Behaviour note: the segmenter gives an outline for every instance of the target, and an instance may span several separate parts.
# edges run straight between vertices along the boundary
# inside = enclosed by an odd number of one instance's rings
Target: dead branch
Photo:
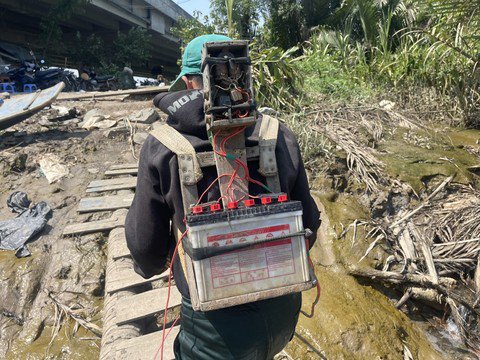
[[[354,267],[350,267],[348,270],[349,274],[356,277],[366,278],[371,280],[390,283],[395,285],[410,286],[436,290],[439,294],[451,299],[467,308],[478,316],[480,315],[480,311],[474,307],[475,302],[474,295],[466,293],[459,294],[452,290],[457,281],[451,278],[442,277],[438,278],[438,283],[433,282],[429,276],[406,273],[402,274],[394,272],[387,272],[371,269],[361,269]]]
[[[81,315],[81,309],[73,309],[64,304],[59,301],[49,292],[47,295],[59,309],[63,311],[64,314],[76,321],[76,323],[97,336],[100,337],[102,336],[102,329],[96,325],[84,319]]]

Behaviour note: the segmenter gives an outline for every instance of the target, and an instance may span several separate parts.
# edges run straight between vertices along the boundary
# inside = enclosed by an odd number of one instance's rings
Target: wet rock
[[[12,171],[18,172],[22,172],[26,170],[26,164],[28,157],[28,155],[26,154],[20,153],[22,154],[17,154],[14,158],[10,167]]]
[[[147,124],[151,124],[156,121],[159,117],[158,113],[153,109],[144,109],[139,112],[129,117],[129,120],[132,122]]]
[[[11,318],[17,325],[23,325],[24,321],[21,317],[12,312],[7,310],[3,310],[0,315],[7,318]]]
[[[51,192],[54,194],[57,193],[64,191],[64,189],[60,188],[62,187],[57,186],[53,188]]]
[[[110,139],[127,139],[130,134],[130,131],[125,127],[116,127],[105,132],[105,136]]]
[[[69,274],[70,273],[72,268],[71,265],[67,265],[69,266],[62,266],[62,267],[59,272],[57,276],[58,279],[67,279]]]
[[[343,348],[352,353],[356,353],[360,350],[362,345],[362,341],[361,337],[352,330],[349,330],[341,334]]]
[[[98,109],[92,109],[86,113],[83,119],[83,124],[82,122],[81,127],[86,129],[89,130],[96,127],[96,124],[104,120],[105,119],[105,115]]]
[[[57,210],[73,205],[76,201],[77,200],[75,196],[71,196],[64,199],[57,205],[55,205],[52,207],[56,210]]]

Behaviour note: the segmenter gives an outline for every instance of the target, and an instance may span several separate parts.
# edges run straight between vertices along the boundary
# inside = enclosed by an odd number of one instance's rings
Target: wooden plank
[[[116,354],[115,358],[121,360],[134,360],[153,359],[161,346],[162,338],[162,330],[150,334],[123,341],[116,346]],[[175,358],[173,345],[176,337],[180,330],[180,326],[176,326],[170,329],[166,329],[165,334],[169,334],[165,339],[163,350],[163,360],[174,360]],[[160,356],[156,357],[160,359]]]
[[[105,290],[108,293],[112,293],[130,288],[136,286],[147,284],[151,282],[169,278],[169,270],[166,271],[159,275],[146,279],[134,272],[133,269],[129,269],[116,272],[110,277],[106,283]]]
[[[131,179],[136,179],[136,177],[135,177],[129,176],[131,177],[124,177],[116,178],[101,180],[95,180],[89,183],[87,187],[90,188],[103,186],[112,185],[116,185],[124,183],[128,181],[131,181]]]
[[[128,163],[126,164],[121,164],[113,165],[108,169],[111,170],[130,169],[136,168],[138,167],[138,163]]]
[[[105,172],[105,176],[111,176],[130,175],[137,175],[138,171],[138,169],[137,168],[134,168],[130,169],[125,169],[113,170],[109,170]]]
[[[62,81],[54,86],[47,89],[41,90],[33,93],[14,96],[10,99],[6,99],[0,109],[0,130],[6,129],[28,118],[35,113],[54,102],[57,97],[65,86],[65,85]]]
[[[59,95],[58,100],[62,100],[67,101],[72,100],[87,99],[91,98],[92,99],[123,95],[134,95],[155,94],[163,92],[167,92],[169,87],[165,86],[160,87],[158,86],[154,86],[152,87],[146,87],[137,89],[127,90],[114,91],[98,92],[76,93],[64,93]]]
[[[88,186],[86,192],[89,193],[101,192],[117,190],[136,189],[137,179],[136,177],[131,177],[129,178],[123,178],[124,180],[120,183],[114,184],[102,185],[94,187]]]
[[[122,215],[124,216],[113,217],[107,220],[96,221],[84,223],[79,223],[66,226],[63,232],[63,235],[75,235],[86,234],[111,230],[117,227],[124,226],[126,217],[126,215]]]
[[[118,300],[116,308],[117,315],[116,318],[116,324],[121,325],[129,323],[158,313],[159,314],[164,312],[168,293],[168,287],[164,287],[131,296],[126,297]],[[175,286],[172,286],[169,302],[169,309],[170,309],[180,306],[181,302],[181,296],[178,290]]]
[[[117,209],[128,208],[130,207],[134,197],[134,194],[130,194],[126,195],[121,195],[98,197],[84,198],[80,200],[79,206],[77,210],[80,213],[117,210]]]
[[[121,258],[128,257],[131,255],[126,243],[126,241],[118,241],[117,243],[113,244],[109,244],[108,249],[109,253],[114,260]]]

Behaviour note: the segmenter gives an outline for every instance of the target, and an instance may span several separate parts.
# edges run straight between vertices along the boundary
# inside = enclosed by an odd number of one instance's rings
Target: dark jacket
[[[153,137],[149,136],[143,146],[140,157],[136,193],[126,221],[126,239],[135,264],[135,270],[146,279],[164,271],[168,257],[174,252],[175,242],[171,228],[170,221],[184,233],[185,227],[177,159],[173,153]],[[307,178],[298,144],[292,132],[281,124],[279,132],[276,153],[282,191],[287,193],[292,200],[300,200],[303,205],[303,214],[304,227],[311,229],[315,235],[320,225],[318,209],[310,194]],[[213,150],[208,138],[204,118],[202,91],[187,90],[179,92],[159,94],[154,100],[155,105],[168,114],[167,123],[185,136],[199,153]],[[189,298],[188,288],[179,259],[174,260],[174,276],[178,289],[183,296]],[[203,168],[203,178],[198,185],[199,195],[218,177],[215,167]],[[261,120],[260,118],[256,125],[246,129],[246,147],[257,146]],[[251,178],[264,182],[265,180],[258,172],[258,161],[248,162]],[[221,197],[217,184],[209,192],[202,201],[215,201]],[[254,195],[265,192],[258,185],[249,184],[249,192]],[[310,241],[310,247],[315,240],[313,237]]]

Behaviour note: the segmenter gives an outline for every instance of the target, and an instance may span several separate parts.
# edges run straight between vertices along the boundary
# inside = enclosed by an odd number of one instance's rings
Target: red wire
[[[178,316],[172,324],[170,328],[165,337],[166,338],[168,337],[172,330],[180,319],[181,317],[182,316]]]
[[[248,92],[243,89],[239,88],[236,89],[243,94],[247,95],[247,101],[248,103],[251,99],[251,95]],[[248,116],[250,111],[246,110],[245,114],[242,115],[239,109],[237,112],[237,116],[241,118],[244,118]]]
[[[219,179],[224,177],[226,176],[230,176],[233,174],[223,174],[219,176],[207,187],[207,188],[202,194],[199,199],[196,205],[197,207],[201,202],[201,201],[205,195],[213,186]]]
[[[238,112],[238,117],[241,118],[245,118],[249,115],[249,111],[248,110],[245,112],[246,113],[242,115],[240,112],[239,110]]]
[[[216,146],[216,139],[217,135],[221,132],[219,131],[215,133],[213,137],[213,144],[212,144],[214,152],[219,155],[222,156],[226,156],[226,154],[223,154],[217,151]]]
[[[173,269],[174,260],[178,251],[178,248],[184,236],[187,234],[188,230],[186,230],[181,236],[176,245],[174,251],[170,265],[169,270],[168,290],[166,303],[164,313],[163,325],[162,334],[162,340],[161,345],[155,354],[154,359],[155,360],[160,351],[161,355],[160,360],[163,360],[163,355],[165,339],[166,338],[165,333],[167,318],[168,306],[170,298],[171,292],[172,269]]]
[[[237,174],[240,166],[237,166],[237,167],[232,175],[232,176],[226,189],[227,195],[229,191],[230,190],[235,178],[237,177]],[[234,192],[232,197],[230,195],[231,201],[235,201],[234,196]]]
[[[239,129],[223,139],[220,145],[220,151],[223,151],[224,155],[222,156],[226,156],[226,152],[225,148],[226,142],[240,133],[244,130],[245,130],[246,127],[244,126],[245,127],[240,127]]]
[[[250,182],[258,185],[265,189],[266,187],[264,184],[250,177],[248,166],[244,162],[237,158],[233,161],[238,165],[233,174],[223,174],[218,177],[210,185],[201,196],[199,200],[196,205],[200,204],[203,197],[211,188],[221,178],[225,176],[231,176],[231,177],[226,189],[227,195],[230,196],[231,200],[235,202],[234,192],[230,195],[228,195],[233,183],[236,178]],[[225,148],[228,141],[240,133],[245,130],[245,126],[239,128],[226,137],[221,141],[219,149],[217,149],[217,137],[222,131],[218,131],[214,134],[212,144],[214,152],[219,155],[225,157],[227,156],[227,152]],[[242,177],[238,176],[238,172],[240,167],[242,167],[244,171],[244,175],[242,179]],[[222,199],[220,198],[218,202]]]

